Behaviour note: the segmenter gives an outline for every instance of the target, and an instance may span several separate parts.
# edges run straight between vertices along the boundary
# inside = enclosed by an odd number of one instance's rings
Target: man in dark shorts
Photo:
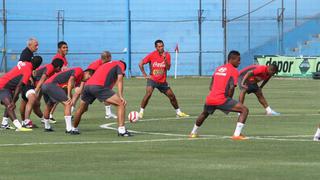
[[[25,118],[23,118],[22,125],[27,128],[31,128],[36,127],[30,119],[30,115],[32,110],[34,111],[36,115],[40,118],[43,118],[43,114],[40,108],[40,103],[42,95],[40,92],[41,87],[45,80],[52,76],[55,73],[61,71],[62,65],[63,67],[63,62],[62,60],[57,58],[53,60],[51,64],[48,64],[40,67],[35,70],[33,79],[35,87],[37,88],[30,88],[30,84],[29,86],[22,95],[22,97],[23,101],[28,103],[22,103],[25,104],[24,110],[24,114],[20,115]]]
[[[55,103],[62,103],[64,106],[64,115],[66,126],[66,133],[70,133],[72,125],[71,124],[71,110],[73,99],[78,97],[72,95],[72,90],[77,86],[83,87],[85,82],[90,78],[93,72],[90,70],[83,71],[79,66],[75,68],[70,68],[64,71],[55,74],[45,81],[43,85],[41,90],[46,104],[46,107],[44,113],[44,117],[45,131],[48,132],[53,131],[50,124],[49,119],[49,114],[51,110]],[[67,88],[67,94],[63,88],[65,85]]]
[[[63,68],[62,66],[61,71],[65,71],[68,67],[68,62],[66,56],[68,53],[68,44],[64,41],[59,41],[57,45],[58,51],[57,49],[57,54],[54,56],[52,60],[56,59],[58,58],[63,60]],[[55,118],[54,120],[53,114],[58,104],[58,103],[54,105],[52,109],[51,109],[49,122],[52,123],[56,123]],[[65,88],[67,87],[62,87]]]
[[[243,105],[243,104],[232,99],[236,85],[237,85],[238,71],[236,68],[240,65],[240,53],[237,51],[231,51],[228,56],[228,63],[224,65],[217,68],[212,77],[212,81],[210,87],[210,91],[206,99],[203,112],[198,117],[191,133],[189,137],[194,138],[198,137],[198,129],[209,115],[214,113],[216,109],[218,109],[226,113],[231,112],[238,112],[240,113],[236,127],[236,128],[232,137],[233,140],[244,140],[248,138],[241,134],[242,129],[246,121],[248,113],[248,108]]]
[[[272,65],[251,65],[247,67],[240,71],[238,82],[240,90],[239,100],[243,105],[244,103],[246,93],[247,94],[254,93],[256,96],[261,105],[265,108],[267,116],[268,115],[279,115],[281,114],[277,112],[271,109],[271,108],[268,104],[262,92],[262,89],[272,76],[278,72],[278,67],[274,64],[270,64]],[[263,81],[259,87],[258,83],[262,81]]]
[[[111,62],[112,56],[110,52],[108,51],[103,51],[101,55],[101,58],[97,60],[96,60],[89,65],[87,69],[91,69],[95,71],[102,65],[106,63]],[[108,119],[112,118],[117,119],[117,117],[114,113],[113,114],[111,110],[111,106],[110,104],[106,104],[105,107],[105,118]]]
[[[145,96],[142,100],[139,114],[139,118],[143,118],[144,110],[147,105],[149,100],[152,95],[155,87],[162,93],[166,95],[169,99],[176,112],[176,117],[189,117],[189,115],[185,113],[181,112],[175,95],[172,90],[169,86],[166,80],[167,72],[170,68],[171,64],[171,58],[169,52],[164,52],[164,44],[162,40],[155,40],[155,46],[156,50],[147,55],[139,64],[139,67],[143,75],[147,81],[146,92]],[[149,64],[150,70],[150,76],[147,75],[144,69],[144,64]]]
[[[78,126],[80,122],[82,114],[87,111],[89,104],[92,104],[96,98],[101,102],[105,104],[111,104],[117,107],[118,123],[118,136],[122,136],[127,137],[132,135],[127,131],[125,127],[125,108],[126,102],[123,96],[123,79],[126,67],[126,64],[122,61],[111,61],[113,62],[106,63],[100,66],[93,75],[86,83],[84,90],[81,97],[81,101],[79,106],[74,117],[74,125],[72,129],[71,134],[79,134]],[[112,89],[116,83],[118,87],[118,93],[115,93]]]
[[[0,78],[0,96],[1,104],[3,104],[6,108],[4,113],[4,117],[9,117],[12,121],[17,131],[32,131],[32,129],[28,129],[23,127],[17,118],[14,110],[16,106],[15,105],[16,101],[18,100],[18,96],[21,90],[21,87],[27,85],[28,82],[32,74],[32,71],[38,67],[39,67],[42,62],[42,58],[39,56],[35,56],[29,61],[31,62],[24,61],[26,62],[22,62]],[[9,123],[7,122],[2,122],[2,128],[8,129]]]

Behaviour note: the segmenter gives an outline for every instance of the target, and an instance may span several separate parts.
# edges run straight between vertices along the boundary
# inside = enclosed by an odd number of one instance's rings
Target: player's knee
[[[242,113],[248,114],[249,113],[249,109],[245,106],[243,106],[241,112],[242,110]]]

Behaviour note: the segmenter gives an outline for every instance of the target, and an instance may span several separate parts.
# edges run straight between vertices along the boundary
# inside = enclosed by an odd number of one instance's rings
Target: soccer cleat
[[[53,132],[54,130],[52,128],[46,129],[45,127],[44,131],[47,132]]]
[[[79,129],[75,128],[72,130],[71,129],[70,135],[79,135],[80,133]]]
[[[271,111],[266,113],[266,115],[273,116],[279,116],[281,114],[277,112],[276,112],[272,110]]]
[[[119,133],[118,131],[118,136],[127,137],[133,136],[131,133],[126,130],[125,133]]]
[[[37,125],[33,124],[33,123],[31,120],[27,123],[26,124],[23,120],[22,123],[22,127],[29,128],[38,128]]]
[[[51,124],[55,124],[57,121],[53,118],[49,118],[49,123]]]
[[[178,117],[188,117],[191,116],[187,114],[182,112],[180,112],[175,115]]]
[[[71,130],[69,131],[66,130],[65,132],[66,134],[70,134],[71,132]]]
[[[144,112],[139,112],[138,116],[139,116],[140,119],[142,119],[144,114]]]
[[[105,118],[108,119],[112,118],[117,119],[117,115],[116,115],[112,113],[108,114],[106,114]]]
[[[190,133],[189,138],[198,138],[200,136],[196,133]]]
[[[320,137],[318,136],[314,136],[313,141],[320,141]]]
[[[1,128],[6,129],[10,129],[14,130],[15,128],[11,126],[9,125],[11,124],[5,124],[7,125],[1,124]]]
[[[231,139],[236,140],[247,140],[248,138],[241,134],[238,136],[232,136]]]
[[[17,128],[16,131],[23,132],[29,132],[34,130],[31,129],[27,129],[29,128],[20,127],[22,128]]]

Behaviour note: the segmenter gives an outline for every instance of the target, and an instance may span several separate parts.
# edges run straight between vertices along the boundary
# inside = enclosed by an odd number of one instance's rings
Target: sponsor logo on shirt
[[[163,62],[160,63],[156,62],[152,64],[153,67],[164,68],[165,68],[165,63]]]
[[[227,68],[226,67],[222,67],[220,68],[219,68],[215,74],[215,75],[222,76],[226,76],[227,75],[226,70],[227,72]]]

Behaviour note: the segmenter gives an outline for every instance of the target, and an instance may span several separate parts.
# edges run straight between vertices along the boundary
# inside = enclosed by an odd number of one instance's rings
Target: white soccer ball
[[[138,121],[139,119],[139,113],[136,111],[132,111],[128,114],[128,118],[131,123],[134,123]]]

